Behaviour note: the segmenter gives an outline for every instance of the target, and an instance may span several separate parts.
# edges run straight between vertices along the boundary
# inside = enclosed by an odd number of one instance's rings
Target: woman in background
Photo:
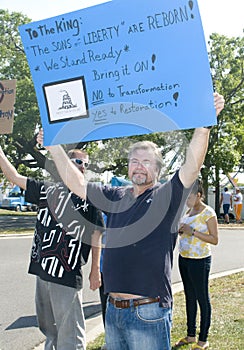
[[[240,223],[242,222],[241,220],[242,204],[243,197],[241,192],[239,188],[237,186],[235,189],[236,192],[234,196],[233,195],[234,206],[236,218],[236,223]]]
[[[187,336],[181,339],[172,347],[176,349],[187,344],[192,344],[192,349],[206,349],[210,346],[207,340],[211,321],[211,308],[209,292],[209,277],[211,262],[211,244],[217,245],[218,241],[218,226],[216,214],[214,210],[203,202],[203,188],[199,179],[197,184],[188,198],[187,205],[189,209],[181,221],[179,232],[180,237],[179,242],[179,268],[184,288],[186,304],[187,326]],[[197,341],[196,334],[197,303],[200,308],[200,332]]]

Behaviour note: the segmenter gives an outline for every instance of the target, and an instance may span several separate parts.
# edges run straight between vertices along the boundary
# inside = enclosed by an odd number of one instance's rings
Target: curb
[[[100,313],[92,316],[88,319],[86,321],[86,333],[87,343],[94,341],[100,334],[104,332],[103,322],[102,320],[102,316]],[[244,266],[243,268],[235,269],[212,274],[210,276],[210,280],[217,278],[224,277],[228,275],[235,274],[235,273],[244,272]],[[173,284],[172,285],[172,291],[173,295],[183,290],[183,286],[182,282],[178,282]],[[34,348],[33,350],[44,350],[44,343],[41,343],[41,344]]]
[[[33,236],[34,234],[34,229],[33,227],[33,231],[22,233],[10,233],[12,234],[5,233],[0,233],[0,238],[13,238],[24,237]],[[243,223],[241,226],[232,226],[221,224],[219,224],[218,229],[221,230],[239,230],[244,228],[244,227]]]

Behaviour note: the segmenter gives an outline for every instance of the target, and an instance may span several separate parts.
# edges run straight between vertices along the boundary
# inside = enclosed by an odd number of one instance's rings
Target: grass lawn
[[[210,289],[212,309],[212,322],[208,339],[210,344],[209,350],[240,350],[244,349],[244,335],[243,331],[244,327],[244,306],[243,302],[244,298],[244,273],[238,273],[226,277],[210,280]],[[174,296],[174,310],[172,334],[172,345],[180,338],[186,336],[186,321],[184,305],[185,307],[184,295],[182,291]],[[180,349],[190,349],[190,346],[185,346]]]
[[[0,234],[4,235],[9,234],[21,234],[34,233],[34,228],[32,229],[28,228],[21,228],[15,227],[17,228],[9,229],[5,229],[1,228],[0,230]],[[0,216],[36,216],[37,214],[37,212],[31,212],[27,211],[23,212],[17,212],[12,210],[2,209],[0,207]]]
[[[33,211],[35,212],[26,211],[22,212],[17,212],[13,210],[9,210],[0,208],[0,216],[36,216],[37,212]]]
[[[212,322],[208,339],[210,344],[209,350],[244,350],[244,302],[244,272],[228,276],[211,280],[210,281],[210,288],[212,308]],[[173,344],[180,338],[186,336],[186,325],[184,293],[180,292],[174,295],[174,302],[173,325],[171,337],[172,343]],[[104,341],[104,334],[101,334],[95,341],[88,344],[87,350],[99,350]],[[179,348],[183,350],[190,349],[190,345]]]

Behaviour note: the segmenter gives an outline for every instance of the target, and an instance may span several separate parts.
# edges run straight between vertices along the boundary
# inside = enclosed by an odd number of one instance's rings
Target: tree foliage
[[[88,150],[92,164],[91,169],[98,173],[102,173],[105,171],[112,171],[114,175],[121,176],[127,176],[128,151],[133,142],[148,140],[156,143],[161,150],[162,156],[166,159],[164,168],[161,176],[164,178],[168,176],[183,160],[185,153],[186,143],[188,142],[183,131],[174,131],[166,133],[155,133],[146,135],[118,138],[109,140],[105,140],[101,143],[97,143],[97,147],[94,148],[94,141],[88,145]],[[93,147],[91,152],[90,147]]]
[[[15,116],[13,134],[9,135],[2,135],[0,141],[5,153],[8,155],[17,169],[22,164],[20,171],[25,175],[28,168],[35,168],[45,163],[45,158],[35,147],[35,131],[40,122],[40,117],[34,89],[28,65],[22,45],[20,36],[18,30],[18,26],[30,22],[30,19],[22,14],[16,12],[10,13],[4,10],[0,10],[0,36],[1,40],[0,57],[0,79],[17,79],[16,99],[15,108]]]
[[[220,177],[221,173],[226,174],[232,172],[236,169],[242,170],[242,159],[244,147],[244,106],[243,102],[244,96],[244,38],[230,38],[215,33],[210,36],[210,43],[209,58],[213,82],[216,90],[224,96],[225,100],[225,107],[219,116],[217,122],[217,126],[214,127],[211,132],[208,152],[204,163],[205,167],[202,170],[202,174],[205,185],[210,183],[216,187],[216,203],[215,210],[219,213],[219,197]]]

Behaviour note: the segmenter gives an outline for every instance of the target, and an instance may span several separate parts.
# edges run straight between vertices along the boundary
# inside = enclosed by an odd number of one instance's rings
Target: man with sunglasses
[[[71,192],[67,188],[62,182],[54,183],[32,179],[20,175],[9,161],[0,146],[0,167],[8,180],[25,190],[26,201],[36,204],[38,208],[37,218],[31,253],[31,258],[29,268],[29,273],[36,275],[36,293],[35,297],[37,318],[39,327],[46,337],[45,350],[63,349],[67,350],[86,349],[85,334],[85,323],[82,305],[82,290],[83,284],[82,267],[87,261],[91,247],[92,253],[91,271],[89,277],[91,290],[95,290],[100,287],[101,281],[99,265],[100,261],[100,238],[104,225],[101,211],[96,209],[88,200],[82,199]],[[69,157],[80,173],[84,174],[89,162],[88,154],[82,150],[74,149],[69,152]]]
[[[86,160],[82,160],[78,158],[70,158],[70,160],[74,162],[77,167],[84,168],[88,168],[89,164]]]

